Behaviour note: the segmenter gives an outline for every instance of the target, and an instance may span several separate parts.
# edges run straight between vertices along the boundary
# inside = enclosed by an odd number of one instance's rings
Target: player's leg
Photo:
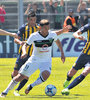
[[[16,62],[14,69],[14,71],[12,73],[12,77],[16,76],[17,75],[19,70],[23,64],[27,61],[29,57],[27,56],[26,58],[22,59],[21,60],[21,56],[19,55]],[[26,84],[28,80],[28,78],[23,80],[22,80],[17,88],[14,92],[15,97],[16,96],[20,96],[19,92],[24,86]]]
[[[16,86],[18,82],[23,80],[23,79],[27,77],[21,74],[19,74],[13,78],[5,90],[1,93],[1,97],[5,97],[9,91],[10,90],[11,90]]]
[[[37,70],[37,66],[36,68],[37,63],[34,63],[27,61],[21,68],[20,67],[19,74],[13,78],[13,79],[5,90],[5,91],[1,93],[1,96],[4,96],[4,94],[7,94],[9,90],[13,88],[18,82],[24,80],[22,79],[26,79],[26,77],[28,77],[34,72]],[[32,65],[34,64],[34,66]]]
[[[90,65],[86,67],[85,68],[83,71],[80,75],[81,76],[79,76],[72,81],[72,82],[66,89],[62,90],[62,94],[64,94],[68,95],[69,94],[69,90],[73,88],[83,81],[85,78],[90,72]]]
[[[65,88],[69,85],[70,81],[75,74],[76,74],[76,72],[78,71],[73,68],[71,68],[69,72],[67,74],[67,78],[64,83],[63,86]]]
[[[44,62],[42,63],[41,63],[39,67],[40,71],[40,75],[39,76],[35,82],[29,85],[25,91],[26,94],[30,93],[29,92],[33,87],[38,85],[46,81],[50,75],[51,71],[51,63],[49,62]]]
[[[78,58],[77,60],[74,64],[69,72],[68,71],[67,78],[64,83],[63,87],[65,88],[69,85],[70,81],[74,75],[75,75],[77,71],[83,67],[85,62],[84,63],[83,58],[86,56],[83,54],[81,54]]]

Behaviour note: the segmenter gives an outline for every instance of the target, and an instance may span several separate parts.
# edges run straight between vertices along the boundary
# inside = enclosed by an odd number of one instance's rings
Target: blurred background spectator
[[[5,6],[1,4],[0,7],[0,28],[3,29],[4,29],[5,19],[6,11],[5,10]]]
[[[82,0],[80,0],[79,4],[77,8],[77,11],[80,15],[80,22],[81,26],[82,26],[88,23],[88,10],[86,2],[85,2]]]
[[[25,14],[29,14],[27,13],[31,10],[34,10],[36,14],[37,20],[36,22],[39,23],[41,19],[41,17],[40,13],[42,13],[44,11],[42,10],[39,8],[38,9],[38,4],[37,3],[33,3],[32,5],[29,3],[25,12]]]
[[[43,4],[42,2],[44,10],[46,14],[46,18],[49,20],[50,24],[50,28],[53,29],[54,27],[54,23],[55,15],[54,17],[55,12],[55,8],[54,8],[52,0],[50,0],[48,3],[47,7],[46,4],[43,0]]]
[[[55,21],[54,25],[55,23],[54,29],[61,29],[62,27],[62,21],[64,18],[63,14],[64,12],[64,6],[63,8],[64,4],[63,0],[61,0],[59,4],[58,5],[58,1],[56,0],[54,2],[55,15]],[[61,15],[60,16],[60,14],[61,14]]]
[[[68,13],[69,14],[65,19],[63,27],[66,27],[67,25],[71,25],[72,28],[68,30],[70,32],[74,32],[78,30],[77,24],[76,21],[77,21],[75,17],[73,17],[73,13],[74,13],[73,9],[70,9],[69,8]]]

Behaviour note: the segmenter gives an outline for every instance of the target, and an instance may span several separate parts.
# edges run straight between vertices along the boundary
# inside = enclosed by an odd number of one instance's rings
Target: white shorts
[[[44,71],[46,70],[50,72],[51,74],[51,62],[39,62],[29,61],[29,60],[20,68],[19,73],[20,73],[28,77],[31,75],[38,69],[40,70],[40,74]]]

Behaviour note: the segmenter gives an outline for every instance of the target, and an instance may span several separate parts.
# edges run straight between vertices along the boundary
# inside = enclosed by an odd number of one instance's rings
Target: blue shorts
[[[21,55],[18,55],[14,69],[17,70],[19,70],[23,64],[27,61],[30,56],[25,57],[27,58],[21,59]]]
[[[73,66],[74,69],[76,70],[83,69],[81,68],[85,67],[85,65],[89,63],[90,65],[90,55],[89,55],[82,53],[80,55]]]

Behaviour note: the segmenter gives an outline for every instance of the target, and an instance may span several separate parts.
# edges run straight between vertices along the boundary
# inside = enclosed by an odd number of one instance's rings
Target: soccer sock
[[[40,84],[44,82],[45,80],[40,76],[35,82],[30,85],[33,87]]]
[[[16,80],[11,80],[11,81],[8,86],[3,92],[5,93],[9,93],[7,92],[15,87],[13,86],[16,86],[18,82],[14,81]]]
[[[81,75],[74,79],[72,83],[66,88],[71,89],[77,85],[82,81],[84,81],[82,80],[86,77],[85,76],[81,74]]]
[[[69,81],[73,78],[69,76],[67,72],[67,81]]]
[[[24,86],[27,82],[29,80],[25,79],[21,81],[17,89],[15,89],[19,91],[23,86],[24,88]]]

